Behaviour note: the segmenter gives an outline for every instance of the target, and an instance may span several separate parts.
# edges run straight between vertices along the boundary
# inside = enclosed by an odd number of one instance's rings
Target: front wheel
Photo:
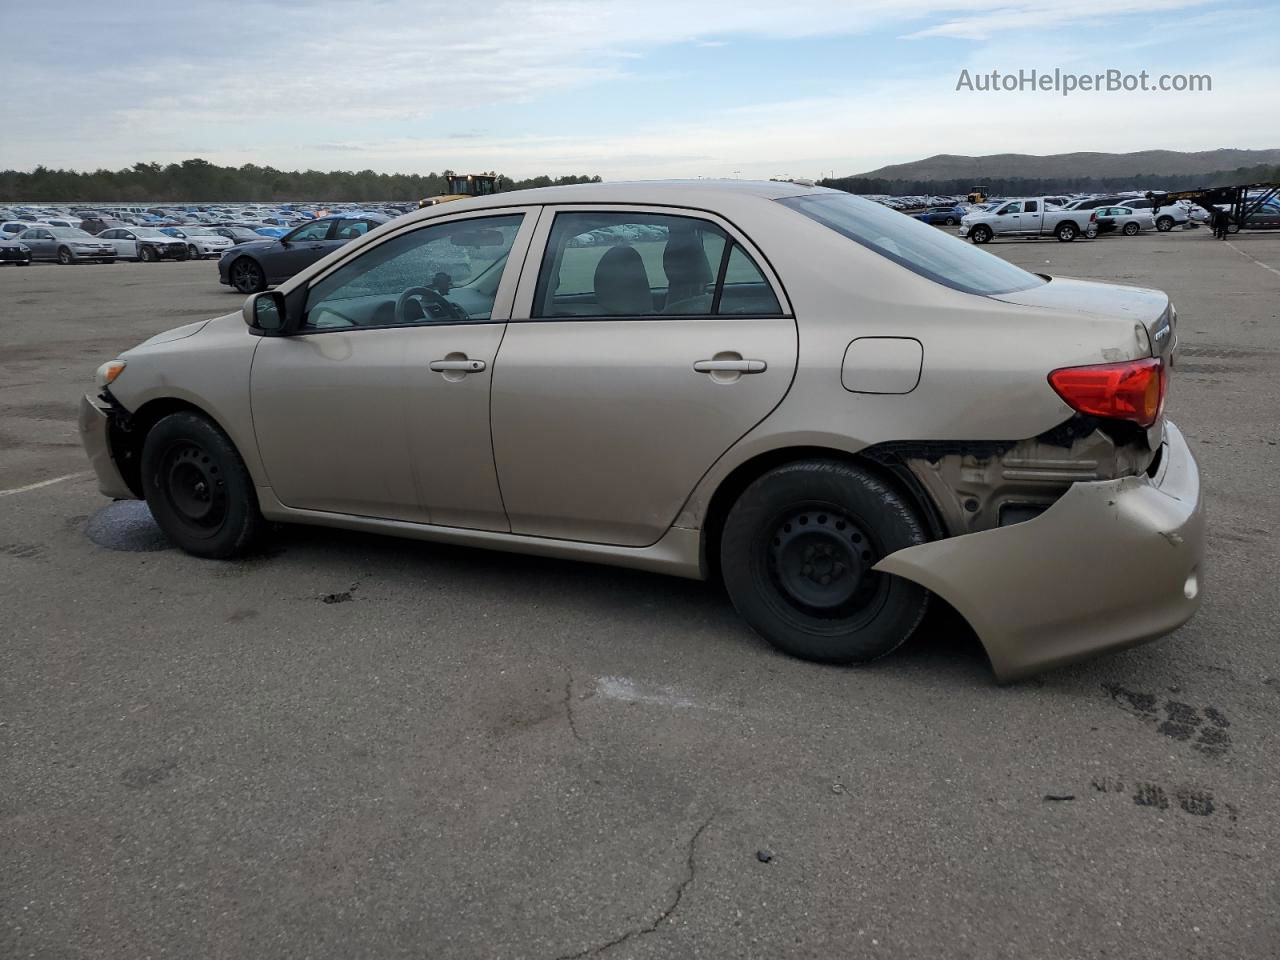
[[[193,411],[169,414],[155,424],[144,440],[141,465],[143,490],[149,507],[159,527],[178,547],[197,556],[224,559],[247,552],[265,529],[251,476],[229,438],[207,418]]]
[[[805,460],[779,467],[761,476],[744,491],[727,516],[720,546],[721,571],[732,603],[749,625],[778,649],[802,659],[833,663],[868,662],[891,652],[909,637],[923,618],[930,593],[918,584],[871,569],[881,559],[898,550],[927,541],[927,534],[918,513],[902,495],[878,478],[847,463],[830,460]]]
[[[1123,231],[1126,236],[1136,236],[1140,231],[1140,227],[1138,223],[1134,222],[1130,222],[1125,224]]]
[[[1167,216],[1159,218],[1156,222],[1156,227],[1159,232],[1170,232],[1175,224],[1174,218]]]
[[[139,257],[140,261],[149,263],[157,260],[157,255],[154,249],[149,246],[142,246],[139,251]]]
[[[68,265],[74,262],[74,258],[70,250],[65,247],[59,247],[57,254],[57,259],[60,264]]]
[[[187,253],[189,259],[199,259],[200,254],[197,248],[193,245],[189,245]]]
[[[984,225],[977,225],[970,230],[970,240],[975,244],[983,244],[987,243],[991,240],[993,235],[991,229]]]
[[[1078,230],[1074,224],[1069,222],[1064,222],[1057,227],[1056,232],[1057,239],[1062,242],[1069,242],[1074,240],[1078,234]]]
[[[953,217],[947,217],[945,220],[945,224],[949,226],[954,226],[958,221]]]
[[[229,269],[229,275],[232,285],[240,292],[244,294],[250,294],[262,291],[266,288],[266,281],[264,273],[259,265],[253,260],[248,257],[241,257],[232,263]]]

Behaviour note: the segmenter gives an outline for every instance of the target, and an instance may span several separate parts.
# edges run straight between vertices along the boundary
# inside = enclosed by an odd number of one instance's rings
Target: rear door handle
[[[448,372],[452,371],[469,373],[483,371],[486,367],[485,361],[477,359],[462,359],[458,360],[437,360],[430,362],[429,367],[434,372]]]
[[[702,373],[733,372],[743,374],[752,374],[764,372],[767,368],[767,362],[763,360],[751,359],[741,359],[727,360],[704,360],[696,361],[693,365],[694,372]]]

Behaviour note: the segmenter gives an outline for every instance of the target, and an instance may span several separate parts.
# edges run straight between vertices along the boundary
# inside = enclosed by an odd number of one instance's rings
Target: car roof
[[[821,193],[840,193],[826,188],[781,181],[767,181],[696,179],[685,180],[621,181],[533,188],[469,198],[451,202],[446,209],[460,209],[453,204],[465,204],[467,209],[518,204],[591,203],[696,204],[700,198],[704,200],[709,196],[746,196],[770,200]]]

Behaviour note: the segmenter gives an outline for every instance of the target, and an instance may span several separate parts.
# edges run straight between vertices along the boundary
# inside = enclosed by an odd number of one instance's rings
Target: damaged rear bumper
[[[923,544],[894,552],[874,568],[919,583],[944,599],[964,616],[981,639],[999,681],[1011,681],[1051,667],[1161,637],[1189,620],[1201,601],[1204,526],[1198,468],[1182,433],[1168,421],[1155,476],[1141,475],[1106,481],[1074,483],[1054,505],[1037,517],[1024,522]]]
[[[81,441],[97,477],[100,492],[106,496],[115,499],[131,499],[136,496],[129,488],[115,462],[110,445],[110,414],[108,410],[98,406],[90,396],[84,395],[81,400],[78,422]]]

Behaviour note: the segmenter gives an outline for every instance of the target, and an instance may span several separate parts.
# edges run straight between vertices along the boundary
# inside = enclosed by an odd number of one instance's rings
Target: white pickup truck
[[[1095,210],[1066,210],[1042,197],[1011,200],[995,205],[988,211],[975,211],[962,217],[959,229],[960,236],[967,237],[975,244],[985,243],[996,237],[1055,237],[1061,241],[1070,241],[1079,236],[1094,237],[1098,234]]]

